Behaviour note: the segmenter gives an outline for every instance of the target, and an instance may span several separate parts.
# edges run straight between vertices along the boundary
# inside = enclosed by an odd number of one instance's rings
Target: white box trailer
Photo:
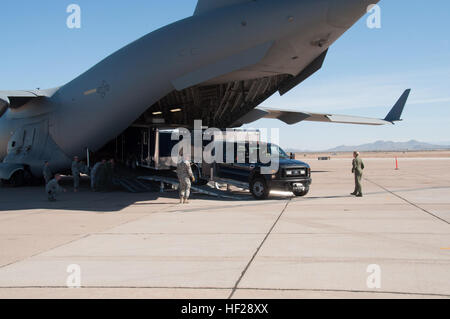
[[[172,150],[179,141],[177,139],[172,140],[173,134],[177,135],[179,129],[169,128],[156,128],[151,126],[135,125],[128,129],[120,136],[116,139],[115,148],[116,158],[125,163],[131,164],[134,166],[148,168],[156,170],[170,170],[176,168],[176,160],[172,159]],[[191,149],[192,161],[194,164],[194,154],[203,154],[204,147],[213,141],[250,141],[255,142],[259,141],[261,135],[259,130],[244,130],[237,129],[233,130],[223,130],[221,136],[215,135],[213,139],[207,139],[202,141],[202,143],[194,143],[194,132],[191,130]],[[203,163],[196,163],[200,170]],[[202,139],[205,132],[203,129],[202,134]]]
[[[234,142],[235,141],[242,141],[259,142],[261,138],[261,134],[259,130],[252,130],[236,129],[230,130],[231,129],[222,131],[222,137],[220,138],[215,137],[215,141],[220,141],[218,140]]]
[[[142,167],[157,170],[170,170],[177,165],[171,160],[171,154],[172,148],[179,142],[171,140],[173,129],[162,129],[148,126],[134,125],[128,129],[116,138],[114,148],[115,158],[130,167]]]

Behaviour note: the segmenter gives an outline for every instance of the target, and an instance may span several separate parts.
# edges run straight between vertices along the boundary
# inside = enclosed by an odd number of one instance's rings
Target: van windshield
[[[285,151],[282,148],[275,144],[268,144],[268,148],[270,151],[270,153],[271,157],[288,158],[290,158],[289,157]]]
[[[276,144],[267,143],[258,143],[226,143],[223,147],[223,160],[226,161],[227,156],[227,152],[231,152],[234,156],[236,161],[239,157],[246,162],[255,163],[259,162],[266,163],[272,159],[279,158],[289,159],[290,157],[285,151]],[[215,150],[212,152],[215,153]]]
[[[282,158],[289,158],[289,157],[284,150],[279,147],[278,145],[269,143],[270,144],[264,143],[260,143],[257,145],[249,145],[249,152],[250,156],[254,155],[258,153],[259,149],[263,150],[262,151],[261,155],[264,157],[277,158],[275,157]],[[250,157],[253,158],[257,158],[255,157]]]

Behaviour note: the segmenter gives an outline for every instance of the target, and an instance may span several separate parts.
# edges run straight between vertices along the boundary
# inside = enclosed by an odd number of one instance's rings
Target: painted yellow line
[[[85,90],[84,95],[89,95],[97,92],[97,89],[93,89],[91,90],[86,91]]]
[[[448,248],[445,247],[440,249],[443,250],[450,250],[450,247],[446,247]]]

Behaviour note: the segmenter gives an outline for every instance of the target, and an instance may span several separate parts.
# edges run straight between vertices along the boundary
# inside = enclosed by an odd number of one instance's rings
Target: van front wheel
[[[305,196],[307,195],[309,191],[309,187],[308,187],[303,190],[293,190],[293,192],[295,196],[299,196],[300,197]]]

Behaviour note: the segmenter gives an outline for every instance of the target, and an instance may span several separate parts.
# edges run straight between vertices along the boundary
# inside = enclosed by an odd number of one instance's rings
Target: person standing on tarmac
[[[179,182],[179,186],[180,204],[188,204],[188,200],[190,195],[191,181],[194,182],[195,178],[192,171],[190,161],[183,155],[183,151],[180,151],[178,159],[177,169],[176,171]]]
[[[110,159],[105,165],[106,181],[106,187],[108,188],[112,188],[114,184],[114,176],[115,164],[114,159]]]
[[[102,170],[101,167],[104,166],[104,161],[100,162],[97,162],[94,166],[91,171],[90,178],[91,176],[91,188],[94,192],[98,191],[100,186],[99,179],[101,171]]]
[[[49,166],[49,162],[47,161],[44,162],[43,171],[43,176],[45,180],[45,185],[47,185],[53,177],[53,174]]]
[[[97,184],[97,189],[101,191],[104,191],[106,187],[107,183],[107,169],[106,165],[107,163],[105,159],[103,159],[100,166],[99,166],[97,174],[98,179]]]
[[[353,154],[354,160],[353,158],[352,167],[352,173],[354,174],[355,180],[355,187],[354,192],[350,194],[353,195],[357,197],[363,197],[362,191],[362,187],[361,182],[364,168],[364,164],[360,156],[359,152],[355,151]]]
[[[79,187],[80,177],[81,164],[79,160],[78,156],[75,156],[73,161],[71,169],[73,178],[74,188],[74,192],[78,192]]]

